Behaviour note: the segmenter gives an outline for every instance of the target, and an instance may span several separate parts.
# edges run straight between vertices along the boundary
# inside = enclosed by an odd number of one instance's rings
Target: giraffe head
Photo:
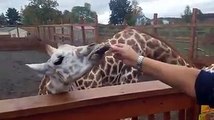
[[[104,54],[110,47],[108,44],[89,44],[91,45],[81,46],[77,46],[79,47],[68,45],[63,45],[56,49],[50,46],[46,47],[48,48],[47,50],[51,55],[50,59],[47,62],[38,64],[27,64],[29,67],[39,72],[40,74],[48,76],[50,80],[46,87],[47,87],[48,91],[52,93],[53,94],[70,91],[69,90],[69,85],[73,82],[81,77],[88,72],[97,64],[98,64]]]

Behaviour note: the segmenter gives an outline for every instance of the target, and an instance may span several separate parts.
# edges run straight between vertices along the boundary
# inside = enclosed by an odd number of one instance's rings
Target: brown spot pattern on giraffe
[[[159,46],[159,44],[156,40],[152,40],[147,42],[147,46],[151,48],[152,49],[153,49]]]
[[[131,37],[134,33],[133,32],[129,32],[126,30],[125,32],[124,30],[123,37],[125,39],[127,39]]]
[[[114,39],[109,42],[113,45],[117,43],[115,39]]]
[[[114,63],[113,58],[108,57],[106,60],[108,61],[106,62],[113,64]]]
[[[169,58],[169,54],[163,54],[158,60],[163,62],[167,62],[167,58]]]
[[[120,35],[122,34],[118,33],[114,35],[114,38],[117,39],[122,36]]]
[[[135,36],[136,40],[140,40],[141,38],[139,34],[135,33]]]
[[[128,40],[127,43],[128,45],[132,45],[135,44],[135,41],[132,39]]]
[[[89,75],[89,79],[93,80],[94,78],[94,76],[91,72]]]
[[[160,47],[161,48],[156,49],[154,52],[154,58],[158,58],[164,51],[164,49]]]
[[[116,73],[117,75],[117,65],[113,65],[112,69],[113,69],[111,74],[115,75]]]
[[[125,40],[121,38],[118,40],[118,44],[119,43],[125,44]]]

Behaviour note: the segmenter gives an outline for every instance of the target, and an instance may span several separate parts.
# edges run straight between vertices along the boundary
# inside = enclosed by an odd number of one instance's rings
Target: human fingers
[[[112,52],[121,52],[122,50],[122,48],[117,46],[118,45],[111,45],[111,48]]]
[[[121,43],[117,43],[117,44],[114,45],[121,48],[122,48],[126,46],[126,45]]]

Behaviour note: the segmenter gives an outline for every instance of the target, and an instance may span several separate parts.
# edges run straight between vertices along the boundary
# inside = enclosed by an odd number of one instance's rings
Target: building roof
[[[0,32],[9,32],[17,28],[15,27],[2,27],[1,29],[0,27]]]

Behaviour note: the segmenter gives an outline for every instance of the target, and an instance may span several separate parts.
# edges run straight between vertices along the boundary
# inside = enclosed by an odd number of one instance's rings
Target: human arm
[[[143,61],[142,69],[141,71],[145,73],[153,76],[157,78],[163,82],[173,87],[175,87],[183,91],[187,94],[194,97],[196,96],[195,89],[195,82],[200,70],[194,68],[190,68],[183,66],[173,65],[165,63],[158,61],[145,57]],[[132,66],[135,66],[137,61],[138,55],[130,46],[122,44],[116,44],[118,45],[114,45],[111,47],[113,52],[115,53],[115,57],[118,59],[122,60],[125,64]]]

